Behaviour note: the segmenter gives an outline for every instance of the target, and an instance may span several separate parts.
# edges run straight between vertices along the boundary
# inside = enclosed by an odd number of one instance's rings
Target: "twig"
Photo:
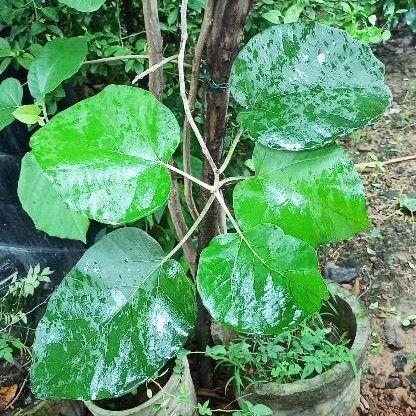
[[[181,240],[162,261],[161,264],[165,263],[168,260],[180,249],[198,227],[201,221],[202,221],[209,210],[212,204],[215,199],[215,194],[212,194],[208,200],[207,203],[201,212],[199,216],[195,221],[193,225],[190,227],[188,231],[185,235]]]
[[[219,170],[220,173],[223,173],[225,171],[229,164],[236,148],[240,140],[242,134],[242,130],[240,128],[232,143],[229,150],[227,155],[222,165]]]
[[[179,240],[183,238],[186,234],[188,230],[185,219],[183,213],[180,199],[180,195],[178,183],[176,176],[176,174],[172,172],[171,174],[172,178],[172,183],[170,195],[168,201],[168,207],[171,218],[177,235]],[[189,264],[189,269],[194,280],[196,276],[196,267],[197,255],[196,250],[193,243],[190,238],[183,246],[183,250]]]
[[[147,59],[150,57],[147,55],[119,55],[121,56],[117,56],[101,58],[85,61],[83,65],[87,64],[91,64],[104,63],[114,61],[136,60],[143,59]],[[185,67],[191,67],[191,65],[187,63],[183,63]],[[172,63],[177,63],[177,59],[172,59]],[[22,86],[26,85],[27,83],[26,84],[22,84]]]
[[[187,29],[187,12],[188,0],[182,0],[181,5],[181,17],[180,21],[181,37],[180,49],[178,57],[178,66],[179,78],[180,92],[185,112],[186,117],[199,143],[203,153],[217,178],[218,172],[217,167],[198,128],[193,118],[186,93],[184,66],[184,60],[186,44],[188,36]]]
[[[166,64],[177,59],[179,55],[175,55],[168,57],[153,65],[143,72],[137,75],[132,82],[132,84],[134,84],[145,77],[146,76],[158,70]]]
[[[163,162],[159,162],[168,169],[183,176],[184,177],[196,183],[200,186],[212,192],[215,190],[215,186],[210,185],[191,175],[179,169],[172,165]]]
[[[235,177],[228,177],[219,182],[219,186],[220,188],[230,183],[238,181],[243,180],[250,178],[251,177],[243,176],[237,176]]]
[[[149,55],[119,55],[121,56],[116,56],[100,58],[98,59],[88,60],[83,63],[83,65],[92,64],[102,63],[114,61],[133,60],[145,59],[149,59]]]
[[[212,17],[214,5],[214,0],[206,0],[205,5],[205,10],[200,33],[196,46],[192,66],[192,70],[189,93],[188,100],[190,112],[193,113],[194,107],[196,100],[198,88],[199,73],[203,51],[206,43],[212,21]],[[183,167],[185,172],[192,174],[190,152],[190,125],[185,117],[183,129]],[[185,177],[184,184],[184,193],[186,202],[190,213],[194,220],[199,214],[193,197],[192,188],[192,182]]]
[[[237,233],[244,242],[246,242],[249,247],[251,247],[249,243],[243,234],[237,222],[232,215],[227,206],[222,195],[218,190],[214,195],[215,195],[218,201],[222,208],[225,212],[230,221],[234,227]]]
[[[354,165],[357,170],[361,171],[366,169],[367,168],[387,165],[393,164],[416,159],[416,154],[414,155],[407,156],[396,158],[395,158],[380,162],[379,161],[369,162],[359,163]]]
[[[227,233],[227,217],[226,213],[222,207],[220,207],[219,213],[218,226],[219,230],[219,234],[223,234]],[[218,191],[221,195],[222,199],[224,199],[222,190],[220,188]]]
[[[18,392],[15,396],[13,400],[8,404],[7,405],[4,409],[5,410],[6,410],[12,407],[16,401],[17,401],[21,394],[27,382],[28,378],[29,377],[26,377],[21,386]]]

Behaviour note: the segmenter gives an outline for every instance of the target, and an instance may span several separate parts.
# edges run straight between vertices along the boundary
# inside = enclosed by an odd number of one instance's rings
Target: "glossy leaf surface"
[[[238,115],[238,120],[244,129],[252,138],[269,147],[297,150],[319,147],[331,142],[338,136],[345,135],[356,129],[364,126],[369,122],[383,113],[390,102],[390,93],[384,82],[384,65],[374,57],[369,47],[353,39],[344,31],[313,23],[295,23],[284,25],[274,26],[251,39],[238,56],[233,66],[231,78],[231,94],[246,109]]]
[[[87,217],[72,210],[66,205],[44,173],[40,168],[32,154],[28,153],[23,157],[18,187],[18,195],[23,208],[30,216],[34,222],[37,229],[45,232],[52,236],[78,240],[86,242],[86,234],[89,227],[89,221]]]
[[[37,100],[42,100],[45,95],[53,90],[57,87],[65,80],[69,78],[79,70],[87,54],[87,41],[85,37],[75,37],[73,38],[57,38],[47,43],[32,62],[29,68],[28,77],[28,86],[33,97]]]
[[[77,10],[83,12],[90,12],[98,10],[105,2],[105,0],[59,0],[59,2]]]
[[[23,90],[21,85],[19,81],[13,78],[6,78],[0,85],[0,130],[4,128],[8,125],[14,120],[13,111],[21,105],[23,94]]]
[[[267,222],[277,225],[287,233],[305,241],[314,246],[347,238],[367,228],[368,222],[364,192],[361,181],[352,164],[342,149],[336,143],[317,149],[295,152],[271,149],[261,145],[256,145],[253,156],[256,175],[239,183],[234,190],[234,208],[238,222],[245,229]]]
[[[297,323],[308,315],[319,310],[322,300],[327,298],[327,287],[319,273],[315,250],[305,242],[284,234],[281,229],[270,224],[264,224],[244,232],[246,242],[237,234],[224,234],[213,239],[208,247],[201,252],[197,280],[198,290],[205,306],[215,320],[239,332],[261,334],[275,334]]]
[[[32,391],[38,398],[67,398],[87,400],[121,396],[152,376],[181,348],[194,324],[196,312],[194,287],[183,271],[179,263],[172,259],[161,265],[164,254],[159,244],[143,231],[135,228],[122,228],[105,236],[89,249],[66,277],[50,299],[47,310],[36,331],[31,372]]]
[[[148,215],[166,202],[170,189],[170,176],[168,170],[160,164],[169,160],[180,141],[180,130],[174,115],[149,92],[133,87],[111,85],[95,96],[80,102],[55,116],[49,123],[34,134],[30,143],[37,161],[66,203],[73,209],[84,214],[88,217],[107,224],[119,224],[131,222]]]

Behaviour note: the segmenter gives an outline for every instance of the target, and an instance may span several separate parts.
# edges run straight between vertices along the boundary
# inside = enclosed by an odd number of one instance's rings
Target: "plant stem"
[[[193,175],[188,174],[180,169],[179,169],[172,165],[162,162],[160,162],[161,164],[170,170],[181,175],[186,178],[196,183],[203,188],[211,192],[215,191],[215,187],[204,182],[195,177],[191,176]]]
[[[217,191],[216,193],[215,191],[215,195],[218,201],[221,206],[238,234],[243,240],[243,241],[247,242],[247,241],[242,232],[237,222],[234,218],[229,210],[221,193]]]
[[[214,4],[214,0],[206,0],[205,5],[205,10],[200,32],[194,54],[192,65],[192,72],[189,90],[188,101],[190,111],[192,115],[196,100],[198,88],[199,74],[202,56],[211,24]],[[183,128],[183,167],[185,172],[192,175],[190,152],[190,125],[185,117]],[[190,213],[194,220],[199,214],[193,197],[192,188],[192,182],[186,178],[184,180],[184,193],[186,202]]]
[[[245,22],[253,4],[253,0],[223,0],[215,1],[210,32],[208,37],[206,62],[210,77],[218,83],[228,83],[232,64],[239,48]],[[205,98],[206,103],[205,122],[205,143],[215,165],[215,169],[211,169],[213,164],[204,159],[202,179],[205,183],[213,183],[218,186],[218,168],[223,155],[223,146],[226,128],[229,97],[229,91],[206,89]],[[220,205],[215,201],[202,223],[199,230],[198,243],[198,252],[202,251],[211,241],[217,235],[222,231],[224,215]],[[212,343],[210,324],[211,318],[198,297],[198,313],[196,330],[198,349],[203,350]],[[213,383],[212,372],[214,363],[207,357],[201,357],[198,363],[198,380],[201,387],[210,388]],[[211,196],[204,188],[201,193],[201,206]]]
[[[187,233],[188,229],[183,213],[180,197],[180,192],[178,184],[178,181],[174,172],[171,172],[172,180],[171,191],[168,200],[168,208],[176,234],[180,241]],[[196,275],[196,271],[197,255],[195,247],[191,239],[189,239],[183,246],[184,254],[188,261],[189,265],[189,269],[192,276],[195,280]]]
[[[144,0],[143,5],[144,19],[145,17],[146,36],[148,40],[149,60],[151,67],[147,72],[153,67],[160,66],[159,70],[152,72],[149,78],[149,90],[161,101],[164,88],[163,69],[163,62],[167,62],[163,58],[163,41],[159,21],[157,4],[157,0]],[[175,173],[171,171],[171,183],[172,181],[171,191],[168,200],[168,208],[177,237],[181,242],[187,233],[188,229],[184,216],[181,204],[178,183]],[[184,254],[188,261],[191,274],[194,279],[196,275],[196,270],[197,252],[191,240],[184,240],[183,247]]]
[[[180,20],[181,38],[180,49],[178,57],[178,67],[179,75],[180,93],[182,100],[186,117],[198,141],[203,153],[215,176],[217,176],[217,167],[194,120],[191,111],[186,93],[184,66],[184,60],[186,44],[188,36],[187,29],[187,12],[188,0],[181,0],[181,16]]]
[[[163,70],[161,69],[168,61],[176,59],[172,57],[163,59],[163,41],[160,27],[158,11],[158,4],[157,0],[142,0],[145,27],[149,53],[149,69],[135,77],[133,84],[147,75],[149,75],[149,90],[159,99],[161,99],[164,87]]]
[[[47,112],[46,104],[43,101],[42,103],[42,109],[43,117],[45,121],[45,122],[49,122],[49,118]]]
[[[145,77],[145,76],[150,75],[156,72],[160,72],[158,71],[166,64],[177,59],[179,55],[173,55],[171,56],[163,59],[159,62],[151,66],[146,70],[136,76],[132,82],[132,84],[134,84]],[[154,95],[158,98],[160,98],[161,93],[160,86],[158,86],[159,90],[159,95]],[[149,90],[153,91],[152,90],[149,85]]]
[[[231,145],[228,153],[222,165],[219,170],[220,173],[223,173],[225,171],[229,164],[231,160],[235,150],[240,140],[242,134],[242,130],[240,128],[239,130],[233,141]]]
[[[194,224],[190,227],[188,231],[177,245],[172,249],[170,253],[168,253],[161,263],[162,264],[171,258],[186,242],[191,236],[198,227],[199,225],[206,215],[215,199],[215,195],[213,193],[209,199],[208,199],[207,203],[199,215],[199,217],[195,220]]]
[[[230,183],[238,181],[247,179],[249,177],[243,176],[237,176],[235,177],[228,177],[219,182],[219,188]]]
[[[89,64],[95,64],[109,62],[113,61],[117,61],[130,60],[149,59],[149,55],[122,55],[118,56],[106,57],[92,60],[88,60],[83,63],[84,65]]]

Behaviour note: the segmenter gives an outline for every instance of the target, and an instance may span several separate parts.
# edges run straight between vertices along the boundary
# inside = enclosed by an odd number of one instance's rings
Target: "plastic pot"
[[[163,388],[159,392],[146,402],[134,408],[120,411],[107,410],[100,407],[92,401],[85,402],[85,404],[94,416],[156,416],[169,416],[173,414],[184,416],[193,416],[195,413],[195,408],[197,404],[195,391],[187,359],[185,357],[183,371],[181,375],[173,373]],[[186,388],[188,395],[188,405],[179,404],[176,399],[179,393],[182,388]],[[166,402],[166,405],[156,413],[154,406]]]
[[[310,379],[298,381],[286,384],[267,383],[255,388],[245,391],[243,395],[250,394],[244,398],[254,404],[260,403],[269,407],[275,416],[351,416],[354,412],[359,401],[360,393],[360,385],[362,364],[364,359],[370,331],[370,326],[367,313],[357,298],[347,290],[331,284],[329,288],[336,300],[335,306],[339,314],[333,319],[342,332],[346,331],[353,341],[351,351],[356,363],[357,371],[355,375],[350,363],[339,363],[327,371]]]

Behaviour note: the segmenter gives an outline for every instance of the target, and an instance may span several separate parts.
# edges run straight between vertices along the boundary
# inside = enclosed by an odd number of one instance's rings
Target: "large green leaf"
[[[0,130],[1,130],[11,123],[16,118],[12,115],[13,111],[21,105],[23,94],[23,90],[21,85],[19,81],[13,78],[6,78],[0,85]]]
[[[89,225],[89,221],[87,217],[68,208],[51,183],[40,168],[32,154],[28,153],[23,157],[18,186],[18,193],[20,201],[24,209],[30,216],[34,222],[37,229],[45,232],[52,236],[80,240],[86,243],[86,235]]]
[[[226,234],[214,238],[208,247],[201,252],[197,280],[198,290],[205,306],[215,320],[240,332],[260,334],[275,334],[294,325],[307,316],[319,310],[322,301],[328,297],[325,283],[319,273],[315,250],[306,243],[291,236],[285,235],[281,229],[270,224],[263,224],[245,232],[245,241],[237,234]]]
[[[390,93],[384,82],[384,65],[374,57],[369,47],[351,38],[346,32],[314,23],[296,23],[284,25],[274,26],[251,39],[238,56],[233,66],[231,78],[231,91],[234,97],[245,109],[238,116],[238,120],[244,129],[252,138],[269,147],[296,150],[319,147],[333,141],[338,136],[345,135],[358,128],[362,127],[375,118],[382,114],[389,104],[391,98]]]
[[[77,37],[73,38],[57,38],[47,43],[36,58],[32,62],[29,68],[28,75],[28,86],[33,97],[38,100],[42,100],[45,95],[53,90],[57,87],[65,80],[69,78],[79,70],[87,54],[87,41],[85,37]]]
[[[365,229],[368,225],[365,198],[362,183],[352,164],[341,148],[335,143],[322,148],[295,152],[271,149],[257,144],[253,156],[256,175],[239,183],[234,190],[234,207],[238,221],[243,228],[249,228],[266,222],[278,225],[287,233],[305,241],[314,246],[324,243],[345,239]]]
[[[162,163],[169,160],[180,141],[180,131],[179,126],[172,112],[164,106],[149,92],[133,87],[111,85],[95,96],[85,100],[58,114],[45,126],[36,132],[30,143],[37,161],[69,207],[91,218],[104,223],[113,224],[129,223],[148,215],[166,202],[170,189],[170,175]]]
[[[59,0],[59,2],[77,10],[83,12],[92,12],[98,10],[105,2],[105,0]]]
[[[66,277],[50,299],[46,313],[38,325],[33,350],[33,362],[31,370],[31,389],[38,398],[65,398],[89,400],[119,396],[129,391],[152,376],[180,349],[194,325],[196,313],[194,286],[184,273],[179,263],[172,259],[162,264],[164,254],[159,244],[143,231],[135,228],[122,228],[107,235],[89,249]]]

